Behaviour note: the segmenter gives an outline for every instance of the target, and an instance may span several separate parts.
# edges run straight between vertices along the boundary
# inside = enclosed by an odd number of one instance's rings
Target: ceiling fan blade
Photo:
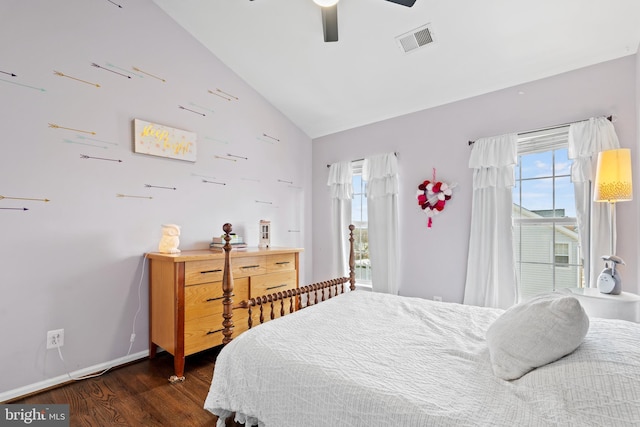
[[[337,8],[337,4],[329,7],[321,7],[322,11],[322,15],[324,38],[324,42],[333,42],[338,41],[338,29]]]
[[[412,7],[414,4],[416,0],[387,0],[387,1],[401,5],[408,7]]]

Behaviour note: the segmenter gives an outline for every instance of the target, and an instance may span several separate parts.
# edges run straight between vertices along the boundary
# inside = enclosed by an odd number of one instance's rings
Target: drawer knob
[[[217,329],[219,330],[209,331],[205,334],[208,335],[209,335],[217,333],[223,331],[223,329]]]
[[[258,268],[261,266],[259,265],[250,265],[248,266],[244,266],[240,267],[243,269]]]
[[[282,262],[277,262],[274,264],[279,265],[283,265],[291,263],[288,261],[284,261]]]

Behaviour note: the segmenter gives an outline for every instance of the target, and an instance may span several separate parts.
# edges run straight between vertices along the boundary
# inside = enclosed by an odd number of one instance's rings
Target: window
[[[518,278],[520,300],[526,300],[537,294],[565,288],[581,286],[583,279],[582,258],[580,254],[576,215],[574,190],[570,177],[571,160],[568,159],[568,127],[521,135],[518,141],[518,162],[515,173],[516,184],[513,189],[513,208],[515,261]]]
[[[554,254],[555,260],[555,264],[559,266],[569,266],[569,250],[570,244],[565,242],[561,243],[555,243]]]
[[[364,160],[352,162],[353,174],[353,189],[352,214],[352,223],[355,227],[354,232],[354,245],[355,259],[356,281],[361,284],[371,284],[371,266],[369,257],[367,204],[366,193],[366,183],[362,178],[362,167]]]

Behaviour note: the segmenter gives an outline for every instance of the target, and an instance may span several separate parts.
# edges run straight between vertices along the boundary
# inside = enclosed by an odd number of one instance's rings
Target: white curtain
[[[585,287],[596,287],[598,274],[604,266],[600,256],[609,254],[609,246],[611,231],[615,237],[616,230],[610,230],[609,213],[609,203],[592,202],[592,183],[595,178],[595,172],[597,156],[600,151],[619,148],[619,142],[612,123],[604,117],[599,117],[571,124],[569,130],[569,158],[573,160],[571,172],[571,178],[574,186],[576,205],[576,214],[584,266]]]
[[[348,227],[351,221],[351,209],[353,193],[352,179],[352,166],[351,162],[341,162],[330,165],[328,183],[326,184],[330,187],[331,207],[331,219],[332,223],[331,238],[332,247],[337,248],[337,253],[334,259],[334,263],[330,270],[337,275],[331,277],[348,277],[349,273],[348,268]]]
[[[468,167],[473,168],[473,189],[470,236],[464,299],[464,304],[501,308],[505,309],[517,302],[517,281],[515,269],[513,245],[512,206],[512,188],[514,184],[514,167],[517,163],[517,134],[509,134],[496,137],[479,139],[473,145]]]
[[[362,177],[367,183],[368,228],[369,252],[372,268],[372,291],[393,294],[398,294],[398,174],[397,159],[395,152],[366,158],[363,165]]]

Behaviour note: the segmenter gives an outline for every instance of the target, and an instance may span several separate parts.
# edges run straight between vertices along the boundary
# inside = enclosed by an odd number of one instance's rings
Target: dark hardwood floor
[[[214,363],[219,349],[213,349],[187,357],[184,382],[172,384],[167,380],[173,373],[173,357],[166,353],[160,353],[152,360],[147,359],[114,369],[99,377],[70,383],[53,389],[12,401],[7,403],[42,404],[70,404],[70,426],[201,426],[215,426],[216,417],[202,408],[208,392],[213,373]]]

